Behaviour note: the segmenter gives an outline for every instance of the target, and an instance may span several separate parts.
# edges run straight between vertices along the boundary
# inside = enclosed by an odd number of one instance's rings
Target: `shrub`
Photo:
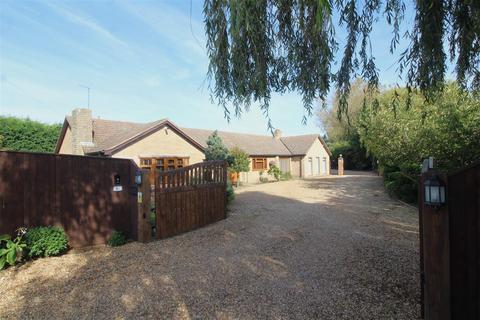
[[[230,169],[235,172],[239,173],[240,172],[248,172],[250,167],[250,159],[248,154],[239,148],[235,147],[230,150],[230,154],[232,158],[232,162],[230,166]]]
[[[401,167],[403,168],[385,166],[381,168],[381,172],[384,177],[385,186],[390,195],[398,197],[401,200],[410,203],[416,203],[418,194],[418,186],[417,182],[415,178],[417,174],[418,168],[413,168]]]
[[[233,187],[231,183],[232,182],[227,182],[226,192],[227,196],[227,203],[229,203],[233,201],[235,197],[235,195]]]
[[[6,264],[13,266],[17,261],[21,260],[23,254],[23,250],[26,246],[23,239],[23,234],[19,235],[13,241],[9,235],[0,235],[0,271],[4,268]]]
[[[124,234],[122,232],[114,230],[108,240],[108,245],[114,247],[124,245],[126,242],[126,238]]]
[[[31,257],[45,257],[58,255],[66,251],[68,247],[68,238],[63,229],[59,227],[51,226],[45,227],[36,227],[28,230],[26,234],[26,239],[28,254]]]
[[[268,174],[273,175],[276,180],[279,181],[282,173],[280,169],[274,164],[272,164],[271,162],[270,167],[268,171]]]

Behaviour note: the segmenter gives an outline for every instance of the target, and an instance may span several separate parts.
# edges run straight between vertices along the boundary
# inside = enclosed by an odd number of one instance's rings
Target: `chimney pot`
[[[282,133],[280,129],[275,129],[274,134],[274,138],[279,139],[281,138]]]

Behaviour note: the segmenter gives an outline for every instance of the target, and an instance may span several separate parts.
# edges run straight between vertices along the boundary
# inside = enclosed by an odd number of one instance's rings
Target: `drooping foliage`
[[[269,104],[272,93],[277,92],[296,91],[303,97],[306,117],[311,114],[313,104],[316,99],[324,100],[333,82],[338,93],[340,115],[347,113],[351,79],[358,76],[364,78],[370,88],[378,87],[378,71],[370,37],[378,19],[385,19],[392,29],[391,52],[395,52],[401,36],[400,32],[406,10],[406,2],[402,0],[369,0],[362,2],[351,0],[205,0],[204,11],[208,56],[210,61],[208,73],[212,98],[224,108],[226,119],[231,117],[230,102],[233,106],[234,115],[239,115],[254,102],[259,103],[268,121]],[[449,45],[449,58],[455,61],[457,79],[463,88],[475,90],[480,88],[480,1],[441,0],[437,1],[418,0],[413,4],[415,12],[414,24],[405,35],[410,44],[406,51],[400,53],[399,74],[406,73],[409,91],[419,88],[427,98],[443,86],[445,79],[447,54],[444,49],[444,43]],[[338,71],[334,72],[331,67],[338,47],[334,34],[339,28],[347,32]],[[339,21],[333,21],[333,11],[338,13]]]
[[[28,119],[22,119],[14,117],[10,117],[0,116],[0,150],[22,151],[43,152],[53,152],[62,126],[59,124],[54,124],[50,125]]]
[[[345,169],[350,170],[366,170],[371,169],[374,162],[372,157],[368,156],[365,148],[361,145],[360,138],[357,127],[359,116],[364,104],[373,101],[374,97],[371,92],[366,94],[368,84],[361,79],[357,79],[352,84],[350,94],[347,101],[349,106],[348,110],[344,117],[338,118],[339,106],[339,100],[336,96],[333,100],[332,106],[330,108],[319,110],[317,116],[319,124],[327,134],[326,141],[332,153],[332,166],[335,168],[337,164],[336,160],[341,153],[343,157]]]

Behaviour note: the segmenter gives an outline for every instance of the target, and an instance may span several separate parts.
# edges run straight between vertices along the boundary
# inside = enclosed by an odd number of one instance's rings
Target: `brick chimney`
[[[274,134],[274,138],[276,139],[280,139],[281,137],[282,132],[281,131],[280,129],[275,129]]]
[[[77,108],[72,111],[71,123],[72,141],[72,153],[78,155],[84,155],[83,146],[93,146],[93,142],[92,138],[93,132],[92,117],[92,113],[90,109],[81,108]]]

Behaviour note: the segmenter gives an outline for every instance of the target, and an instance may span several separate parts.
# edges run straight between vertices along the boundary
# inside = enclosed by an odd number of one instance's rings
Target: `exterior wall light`
[[[137,185],[141,185],[142,183],[142,172],[141,170],[137,170],[135,176],[135,182]]]
[[[438,176],[433,176],[425,178],[427,179],[424,182],[424,200],[425,204],[433,206],[440,206],[446,203],[446,197],[445,186],[444,182],[439,179]]]

